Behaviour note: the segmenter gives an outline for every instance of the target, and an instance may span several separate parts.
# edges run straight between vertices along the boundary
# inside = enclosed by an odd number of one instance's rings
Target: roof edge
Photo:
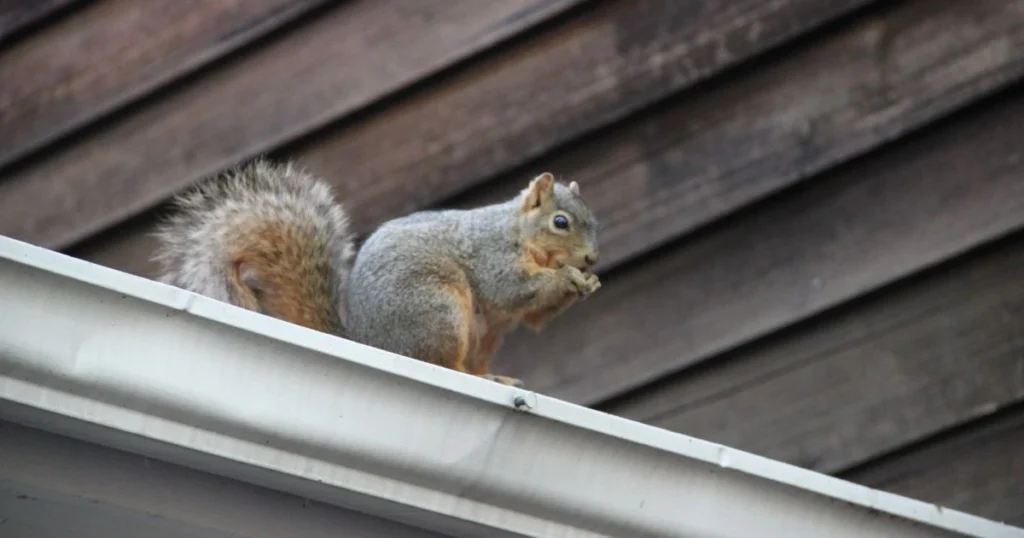
[[[192,461],[185,453],[205,455],[216,473],[219,460],[240,480],[261,480],[236,470],[247,467],[326,487],[345,495],[317,500],[351,503],[348,507],[392,518],[404,508],[519,536],[695,536],[737,538],[753,535],[857,537],[870,536],[955,536],[1024,538],[1022,529],[865,487],[733,449],[428,364],[283,322],[179,289],[0,236],[0,390],[0,399],[37,411],[37,426],[71,420],[172,446],[166,457]],[[444,533],[453,527],[420,520]]]

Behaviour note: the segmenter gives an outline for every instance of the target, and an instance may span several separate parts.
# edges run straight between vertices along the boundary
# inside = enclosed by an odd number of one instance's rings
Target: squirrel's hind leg
[[[478,338],[475,323],[473,297],[471,292],[465,284],[447,284],[443,290],[450,308],[442,309],[440,313],[448,314],[443,316],[445,326],[449,330],[440,332],[441,337],[436,340],[436,354],[434,362],[439,363],[444,366],[462,372],[468,372],[470,359],[475,350]]]
[[[438,298],[439,302],[426,319],[436,319],[440,325],[422,336],[420,349],[417,358],[461,372],[466,373],[507,385],[522,386],[522,382],[514,378],[492,374],[487,371],[487,361],[480,361],[478,356],[487,334],[486,328],[479,325],[476,317],[473,293],[465,283],[450,283],[443,286]]]
[[[523,381],[512,377],[492,374],[489,371],[489,361],[503,342],[504,334],[510,327],[505,325],[493,326],[486,325],[486,321],[478,321],[476,328],[478,336],[477,343],[474,349],[475,353],[468,359],[469,372],[473,374],[502,384],[523,387]]]

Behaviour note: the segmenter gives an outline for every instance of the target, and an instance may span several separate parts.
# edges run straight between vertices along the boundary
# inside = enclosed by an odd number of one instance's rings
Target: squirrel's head
[[[571,265],[581,269],[588,268],[597,262],[599,254],[597,235],[598,222],[590,209],[581,198],[579,185],[574,181],[566,185],[556,182],[551,173],[543,173],[531,181],[528,187],[521,192],[519,200],[520,206],[520,230],[522,243],[543,255],[547,266]]]

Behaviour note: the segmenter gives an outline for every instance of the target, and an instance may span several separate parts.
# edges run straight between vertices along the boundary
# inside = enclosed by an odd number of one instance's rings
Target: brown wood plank
[[[61,247],[152,206],[200,177],[288,142],[487,48],[584,0],[347,0],[303,27],[197,78],[130,115],[117,118],[76,141],[7,174],[0,182],[0,233],[50,247]]]
[[[768,65],[707,85],[700,94],[681,96],[625,122],[618,128],[588,139],[553,158],[532,165],[531,170],[551,170],[582,182],[588,199],[602,216],[602,260],[599,270],[605,270],[762,197],[939,117],[1018,76],[1024,68],[1024,47],[1006,47],[1004,43],[1022,43],[1022,20],[1009,11],[1022,4],[991,0],[969,4],[944,3],[938,10],[930,0],[907,2],[882,14],[869,14],[844,30],[772,61]],[[122,227],[73,251],[76,255],[141,275],[151,274],[153,267],[145,261],[154,245],[145,235],[152,223],[144,220]],[[521,187],[525,173],[516,173],[461,197],[450,205],[472,206],[508,196]],[[886,62],[878,62],[879,28],[886,28],[894,36],[886,47]],[[366,163],[374,159],[369,152],[350,155],[352,162]],[[348,205],[366,217],[365,202]],[[396,194],[394,204],[412,200]],[[343,197],[350,202],[356,194],[348,190]]]
[[[601,218],[602,261],[596,271],[604,271],[704,225],[747,204],[887,142],[1019,78],[1024,71],[1024,2],[995,0],[937,5],[929,0],[913,0],[882,12],[868,13],[849,26],[766,65],[706,86],[700,94],[683,96],[550,159],[530,166],[534,170],[551,170],[578,181]],[[455,205],[469,207],[510,196],[522,187],[525,174],[515,174],[462,197]]]
[[[150,211],[141,216],[100,234],[74,246],[65,252],[69,255],[135,275],[151,278],[158,273],[158,265],[150,259],[158,246],[155,237],[151,235],[161,211]],[[167,210],[165,206],[160,210]]]
[[[1020,142],[1024,132],[1024,98],[1009,95],[943,125],[805,185],[660,252],[627,269],[605,275],[603,289],[555,322],[543,336],[521,333],[503,348],[497,368],[522,378],[535,390],[590,406],[792,324],[941,261],[1024,225],[1024,170]]]
[[[1024,527],[1024,407],[1018,406],[996,416],[936,438],[909,449],[843,474],[843,478],[865,485],[937,504],[1015,526]]]
[[[603,407],[605,411],[827,473],[838,472],[1023,400],[1024,391],[1024,279],[1019,278],[1024,262],[1024,236],[1023,232],[920,277],[763,341],[716,359],[704,367],[686,371]]]
[[[0,42],[6,41],[12,35],[76,3],[80,3],[84,0],[5,0],[0,3]]]
[[[244,2],[226,2],[219,0],[200,0],[165,2],[141,2],[134,0],[109,0],[94,3],[70,17],[50,26],[0,53],[0,108],[0,168],[77,128],[155,89],[264,35],[329,0],[252,0]]]
[[[867,4],[875,0],[796,0],[782,1],[740,0],[702,3],[673,0],[618,0],[606,2],[566,24],[384,111],[369,121],[330,134],[292,152],[313,172],[337,180],[340,193],[348,202],[356,228],[365,232],[384,220],[437,203],[577,137],[619,119],[651,103]]]

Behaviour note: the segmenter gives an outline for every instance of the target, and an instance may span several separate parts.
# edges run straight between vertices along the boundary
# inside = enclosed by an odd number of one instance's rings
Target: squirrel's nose
[[[595,252],[595,253],[588,255],[586,255],[584,259],[587,264],[591,266],[597,263],[597,262],[599,258],[599,253]]]

